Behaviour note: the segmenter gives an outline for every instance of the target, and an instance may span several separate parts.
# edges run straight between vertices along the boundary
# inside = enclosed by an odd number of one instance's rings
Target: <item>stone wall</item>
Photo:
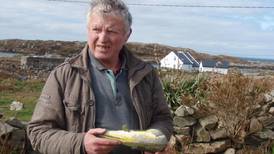
[[[197,118],[195,115],[197,111],[197,109],[182,105],[174,111],[174,118],[173,120],[175,132],[170,141],[171,147],[175,147],[179,153],[196,154],[205,153],[218,154],[222,153],[227,154],[237,154],[246,153],[244,147],[250,147],[256,150],[257,149],[262,153],[270,153],[270,149],[262,152],[263,145],[273,145],[274,137],[274,89],[272,92],[264,95],[264,102],[258,106],[256,111],[247,121],[245,129],[243,129],[241,134],[243,139],[242,141],[237,141],[233,140],[225,127],[222,127],[222,121],[215,115],[211,115]],[[2,115],[0,113],[0,138],[1,136],[0,148],[2,148],[4,144],[8,147],[16,147],[18,151],[22,151],[26,153],[36,153],[32,150],[26,135],[26,130],[25,130],[27,122],[22,122],[15,119],[10,119],[5,121],[1,120]],[[256,153],[261,153],[257,151]]]
[[[245,124],[246,125],[245,129],[241,129],[240,135],[243,140],[239,141],[233,140],[225,127],[222,127],[222,123],[216,115],[210,115],[205,117],[195,118],[195,109],[183,105],[178,108],[174,113],[174,120],[173,118],[175,133],[173,139],[175,144],[180,146],[176,148],[183,153],[191,153],[195,154],[200,153],[223,153],[228,154],[243,153],[244,148],[249,147],[254,149],[259,148],[265,145],[274,143],[274,90],[270,93],[265,95],[264,101],[263,105],[259,105],[256,112],[249,118]]]
[[[26,130],[27,122],[20,121],[15,118],[13,118],[6,120],[0,119],[0,153],[6,154],[13,153],[32,154],[40,154],[32,150],[32,148],[26,134]],[[1,115],[0,117],[1,119]]]
[[[64,62],[65,58],[63,57],[55,57],[37,56],[23,56],[21,59],[21,67],[25,69],[45,70],[51,70],[55,67],[63,62]]]

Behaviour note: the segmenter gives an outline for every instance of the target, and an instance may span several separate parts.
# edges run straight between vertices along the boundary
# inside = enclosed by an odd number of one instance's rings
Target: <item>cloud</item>
[[[174,46],[191,48],[201,52],[205,51],[209,53],[218,54],[226,54],[235,56],[264,57],[270,57],[274,59],[273,51],[274,49],[274,9],[242,9],[220,8],[199,8],[177,7],[157,7],[129,5],[131,11],[133,16],[133,33],[129,41],[161,43]],[[16,0],[10,1],[4,0],[0,0],[0,26],[1,32],[0,39],[14,38],[31,39],[75,40],[86,40],[86,22],[85,15],[88,7],[88,3],[70,3],[41,0]],[[170,1],[166,0],[152,0],[148,1],[142,0],[127,0],[125,3],[132,4],[144,3],[149,4],[207,5],[232,6],[274,6],[273,1],[269,0],[252,1],[248,0],[222,0],[224,1],[216,0],[207,1],[201,0],[174,0]]]
[[[4,21],[0,23],[0,29],[3,30],[5,35],[0,36],[1,39],[12,38],[37,39],[45,39],[78,40],[85,40],[85,32],[86,28],[85,21],[85,16],[87,8],[87,5],[75,5],[71,3],[52,2],[46,1],[24,0],[24,1],[17,0],[1,2],[1,6],[0,21]]]
[[[269,18],[262,20],[262,18],[266,15],[266,11],[258,9],[253,10],[247,9],[220,9],[198,8],[164,8],[156,9],[145,7],[140,8],[136,7],[131,7],[131,10],[136,14],[133,27],[135,31],[134,31],[132,40],[135,40],[147,42],[158,42],[170,45],[191,48],[201,51],[205,51],[216,54],[227,54],[235,56],[254,56],[267,57],[263,55],[274,55],[269,53],[273,52],[274,48],[273,44],[274,38],[274,34],[271,30],[272,24]],[[140,10],[143,12],[150,12],[149,15],[139,14]],[[237,3],[237,5],[248,5],[245,3]],[[265,6],[258,3],[251,5],[255,5]],[[268,14],[272,11],[273,10],[268,10]],[[262,25],[266,28],[261,29]]]

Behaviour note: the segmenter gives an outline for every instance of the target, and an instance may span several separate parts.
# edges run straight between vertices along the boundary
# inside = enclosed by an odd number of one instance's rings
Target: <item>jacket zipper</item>
[[[132,98],[133,102],[133,105],[135,109],[138,116],[140,128],[142,131],[144,128],[142,121],[144,120],[143,116],[144,118],[142,111],[141,112],[140,107],[138,103],[136,102],[138,102],[136,97],[133,97],[133,92],[135,87],[133,87],[131,92],[131,96],[133,99]]]

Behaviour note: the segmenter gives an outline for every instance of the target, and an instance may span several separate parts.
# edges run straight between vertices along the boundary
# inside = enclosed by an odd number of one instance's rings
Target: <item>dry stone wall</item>
[[[247,128],[243,134],[244,142],[236,142],[230,137],[226,128],[222,127],[220,119],[216,115],[212,115],[196,118],[195,114],[198,110],[187,106],[182,105],[174,111],[174,116],[173,120],[175,132],[171,139],[172,146],[176,148],[179,153],[196,154],[201,154],[205,153],[218,154],[222,153],[225,154],[240,154],[244,147],[249,146],[255,149],[260,147],[265,144],[272,142],[273,147],[274,135],[274,89],[271,93],[265,94],[264,103],[257,108],[257,112],[255,113],[248,119]],[[11,147],[15,147],[20,150],[27,153],[35,153],[32,149],[26,137],[26,128],[27,122],[19,121],[15,119],[10,119],[5,121],[1,120],[2,115],[0,113],[0,133],[1,141],[0,147],[5,144]]]
[[[172,139],[176,141],[172,142],[180,146],[176,148],[183,153],[193,154],[202,153],[218,153],[231,154],[240,153],[243,149],[243,147],[249,146],[253,148],[259,148],[266,144],[273,143],[274,139],[274,90],[270,93],[265,95],[265,97],[263,105],[259,105],[255,114],[247,120],[247,129],[242,131],[241,135],[244,140],[241,143],[233,141],[226,128],[221,126],[221,122],[216,115],[211,115],[204,117],[199,118],[195,118],[195,109],[183,105],[176,109],[173,121],[175,133]]]

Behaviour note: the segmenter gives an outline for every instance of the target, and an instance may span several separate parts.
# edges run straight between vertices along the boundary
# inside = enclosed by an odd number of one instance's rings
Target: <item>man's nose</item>
[[[102,42],[106,42],[108,40],[108,36],[107,32],[104,32],[104,31],[100,33],[99,36],[99,41]]]

